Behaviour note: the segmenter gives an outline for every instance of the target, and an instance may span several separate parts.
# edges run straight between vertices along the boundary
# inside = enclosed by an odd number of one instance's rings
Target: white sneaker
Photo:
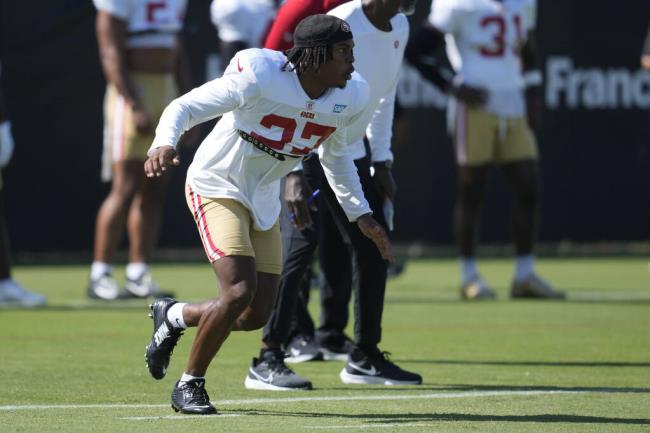
[[[94,280],[90,279],[87,291],[87,296],[92,299],[112,300],[117,299],[119,292],[118,284],[111,274],[107,273]]]
[[[490,289],[482,278],[478,277],[474,279],[463,284],[460,288],[461,298],[465,300],[491,299],[495,299],[496,295],[494,291]]]
[[[41,306],[45,305],[47,302],[47,298],[43,295],[31,292],[22,287],[19,283],[12,279],[9,279],[0,284],[0,304],[5,305],[15,305],[28,307]]]
[[[154,297],[158,297],[163,295],[167,296],[167,294],[162,294],[158,285],[152,278],[150,272],[146,272],[137,279],[132,280],[127,277],[125,284],[125,289],[127,297],[145,298],[150,296]]]

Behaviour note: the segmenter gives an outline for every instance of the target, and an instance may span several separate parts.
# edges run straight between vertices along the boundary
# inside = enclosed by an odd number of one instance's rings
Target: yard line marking
[[[212,401],[215,406],[245,405],[254,404],[267,404],[309,402],[332,401],[399,400],[434,399],[467,398],[475,398],[501,396],[526,396],[564,394],[589,394],[607,392],[606,388],[590,390],[551,390],[507,391],[479,391],[444,393],[431,393],[406,395],[384,394],[371,395],[343,396],[300,397],[278,398],[267,398]],[[0,411],[66,409],[147,409],[168,408],[170,404],[53,404],[49,405],[41,404],[34,405],[0,405]]]
[[[157,416],[148,416],[126,417],[119,417],[116,419],[129,420],[133,420],[137,421],[144,420],[170,420],[193,419],[203,419],[213,417],[217,417],[221,418],[226,417],[235,417],[244,416],[241,414],[216,414],[212,415],[203,415],[199,416],[195,415],[179,415]]]
[[[331,426],[333,425],[312,425],[302,426],[306,429],[354,429],[377,428],[391,428],[414,427],[433,426],[436,424],[428,423],[407,423],[399,424],[396,423],[392,424],[366,424]]]

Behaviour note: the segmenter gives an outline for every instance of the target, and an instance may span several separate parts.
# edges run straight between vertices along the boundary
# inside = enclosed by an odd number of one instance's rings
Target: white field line
[[[226,400],[220,400],[211,402],[217,407],[257,404],[269,404],[330,401],[334,402],[343,401],[362,401],[385,400],[395,401],[401,400],[441,399],[464,398],[474,398],[508,396],[529,396],[563,394],[588,394],[599,393],[598,390],[579,391],[557,390],[526,390],[521,391],[477,391],[446,393],[434,393],[403,395],[387,394],[348,396],[291,397],[287,398],[269,398]],[[57,409],[147,409],[167,408],[170,404],[32,404],[25,405],[0,405],[0,411],[40,410]]]

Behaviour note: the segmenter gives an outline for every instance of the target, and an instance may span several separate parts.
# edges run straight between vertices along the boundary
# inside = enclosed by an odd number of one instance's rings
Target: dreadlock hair
[[[311,68],[318,70],[327,60],[332,58],[331,53],[330,45],[318,45],[311,47],[294,47],[285,51],[285,55],[287,56],[287,62],[281,67],[284,72],[288,67],[292,71],[296,71],[298,75],[300,75]]]

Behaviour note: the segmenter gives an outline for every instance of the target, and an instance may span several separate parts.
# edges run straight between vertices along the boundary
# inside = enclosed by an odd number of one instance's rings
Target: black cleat
[[[211,403],[205,387],[205,379],[194,379],[180,384],[179,380],[171,393],[171,406],[174,411],[186,414],[209,415],[218,413],[216,409]]]
[[[150,305],[152,312],[150,316],[153,320],[153,334],[150,342],[146,348],[145,358],[149,371],[153,378],[160,380],[165,376],[173,350],[183,333],[182,329],[173,327],[167,319],[167,312],[171,306],[178,302],[171,298],[160,298]]]
[[[245,388],[255,390],[273,390],[277,391],[298,390],[308,390],[312,389],[312,383],[308,380],[300,376],[287,367],[284,361],[284,353],[279,350],[267,350],[262,353],[259,360],[254,357],[245,380]]]
[[[350,355],[347,364],[340,373],[340,377],[343,383],[348,384],[367,384],[390,385],[418,385],[422,383],[422,377],[418,374],[403,370],[388,359],[386,352],[381,352],[376,348],[366,353],[359,349],[355,349]]]

